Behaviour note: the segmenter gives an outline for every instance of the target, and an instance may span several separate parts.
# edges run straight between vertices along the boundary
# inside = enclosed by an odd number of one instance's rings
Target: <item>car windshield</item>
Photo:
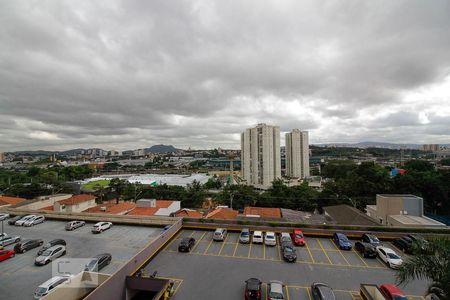
[[[343,235],[340,235],[339,238],[341,241],[348,242],[349,241],[347,237]]]
[[[86,266],[89,270],[93,270],[97,263],[97,262],[96,258],[95,260],[91,260]]]
[[[397,255],[393,253],[387,253],[387,256],[392,259],[399,259],[401,258]]]
[[[304,237],[302,236],[304,235],[297,233],[296,232],[295,237],[300,239]]]
[[[245,237],[249,236],[249,232],[243,231],[245,232],[241,232],[241,236]]]
[[[282,294],[277,292],[272,292],[272,290],[269,294],[269,298],[274,299],[284,299],[283,295]]]
[[[43,294],[47,292],[47,288],[42,287],[38,287],[36,291],[37,294]]]
[[[266,239],[275,239],[275,236],[271,235],[266,235]]]
[[[397,295],[393,297],[393,300],[407,300],[409,299],[405,296],[401,296]]]
[[[285,252],[292,253],[295,251],[291,248],[287,246],[286,248],[285,246]]]
[[[48,250],[47,250],[43,252],[42,255],[43,256],[47,256],[51,255],[52,251]]]

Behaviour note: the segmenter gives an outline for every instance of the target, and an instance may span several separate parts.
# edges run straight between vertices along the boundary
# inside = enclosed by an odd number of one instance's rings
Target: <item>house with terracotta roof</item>
[[[238,215],[238,211],[236,210],[231,209],[227,207],[217,207],[217,208],[209,212],[205,217],[206,219],[210,219],[229,220],[234,220],[236,219]]]
[[[13,206],[24,202],[27,200],[24,198],[14,197],[4,196],[0,196],[0,207],[1,207]]]
[[[245,207],[243,215],[243,217],[252,218],[259,218],[271,220],[278,220],[282,218],[281,208],[256,207]]]
[[[97,206],[95,201],[96,197],[92,195],[84,194],[76,195],[69,198],[55,202],[54,205],[53,210],[57,212],[82,212],[90,208]]]
[[[169,216],[179,211],[181,206],[180,201],[165,200],[147,199],[141,199],[136,202],[136,207],[126,215],[155,216]]]
[[[114,199],[112,200],[103,202],[103,203],[87,209],[88,210],[86,210],[82,212],[95,213],[103,213],[119,215],[124,215],[136,208],[136,204],[134,202],[128,201],[122,201],[116,204],[116,200]]]
[[[175,216],[178,217],[195,218],[202,218],[203,216],[204,215],[200,212],[192,209],[183,208],[175,213]]]

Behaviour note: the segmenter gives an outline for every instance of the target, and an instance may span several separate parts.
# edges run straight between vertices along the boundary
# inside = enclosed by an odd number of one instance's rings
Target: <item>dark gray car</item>
[[[314,300],[336,300],[335,295],[332,289],[327,285],[323,283],[320,283],[316,282],[311,285],[311,293]]]
[[[84,271],[97,272],[101,270],[103,268],[111,263],[112,258],[111,254],[107,253],[104,253],[97,255],[91,259],[91,261],[85,265],[85,267]]]

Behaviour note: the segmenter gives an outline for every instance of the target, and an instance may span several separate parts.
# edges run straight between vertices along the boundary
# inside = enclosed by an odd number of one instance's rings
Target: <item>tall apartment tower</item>
[[[305,177],[310,176],[309,161],[309,136],[307,131],[301,131],[298,129],[293,129],[291,133],[286,133],[285,137],[286,147],[286,176],[295,178],[299,178],[303,179]]]
[[[280,137],[280,130],[278,126],[272,126],[264,124],[259,124],[255,127],[246,129],[241,135],[241,174],[248,184],[260,188],[267,188],[271,186],[273,180],[281,177]]]

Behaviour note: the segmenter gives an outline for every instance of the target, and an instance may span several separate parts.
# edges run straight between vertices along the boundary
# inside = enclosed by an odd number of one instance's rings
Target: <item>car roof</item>
[[[68,277],[62,276],[55,276],[51,278],[40,285],[39,287],[43,287],[47,288],[48,286],[53,284],[60,280],[61,279],[66,278]]]
[[[297,228],[293,230],[295,233],[302,233],[302,230]]]
[[[404,295],[404,292],[401,290],[396,286],[392,284],[384,284],[379,287],[383,287],[385,288],[392,294]]]
[[[275,233],[273,232],[266,232],[266,235],[275,235]]]
[[[268,283],[271,285],[271,290],[275,292],[283,294],[283,283],[280,281],[273,280]]]
[[[249,232],[249,229],[248,228],[245,228],[241,229],[241,232]]]
[[[107,253],[100,253],[102,254],[95,255],[93,258],[99,259],[103,257],[104,256],[111,256],[111,254]]]
[[[53,246],[48,248],[47,250],[51,250],[50,251],[54,250],[59,247],[64,247],[64,245],[55,245]]]
[[[378,248],[383,250],[387,253],[394,253],[395,255],[395,251],[390,248],[384,247],[378,247]]]
[[[261,283],[261,281],[259,279],[255,278],[250,278],[245,282],[247,283],[247,287],[252,290],[256,290],[260,288],[259,287]]]
[[[327,299],[331,299],[335,298],[335,297],[333,290],[328,285],[324,284],[317,284],[317,288],[322,296],[322,298]]]

